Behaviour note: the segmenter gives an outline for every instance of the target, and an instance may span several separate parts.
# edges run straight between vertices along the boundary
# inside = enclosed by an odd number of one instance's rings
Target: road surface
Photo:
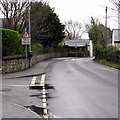
[[[118,70],[98,64],[93,62],[91,58],[79,58],[81,59],[66,58],[66,59],[62,61],[56,62],[50,66],[46,74],[46,83],[54,87],[54,89],[50,89],[48,92],[48,101],[47,99],[49,109],[50,111],[53,115],[53,117],[60,118],[118,118]]]

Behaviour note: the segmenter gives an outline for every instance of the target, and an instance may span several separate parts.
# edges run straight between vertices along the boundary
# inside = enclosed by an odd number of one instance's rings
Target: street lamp
[[[32,64],[31,60],[32,56],[31,43],[31,24],[30,17],[31,19],[30,12],[31,8],[30,4],[31,4],[29,0],[29,2],[28,14],[28,18],[29,28],[29,35],[30,39],[29,50],[28,54],[29,60],[29,67],[31,67],[31,62]]]

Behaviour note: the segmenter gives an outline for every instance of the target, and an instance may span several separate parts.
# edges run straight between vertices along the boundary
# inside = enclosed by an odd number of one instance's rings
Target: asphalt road
[[[55,88],[53,89],[48,90],[48,96],[49,99],[47,100],[49,109],[51,113],[52,113],[54,117],[67,118],[118,118],[118,70],[95,63],[89,58],[81,58],[76,60],[72,58],[66,58],[65,60],[56,62],[50,66],[47,72],[46,76],[46,80],[47,84],[49,84]]]
[[[35,85],[37,86],[40,84],[41,74],[45,73],[47,66],[54,60],[49,60],[41,62],[26,70],[14,73],[3,74],[2,79],[2,87],[0,90],[0,96],[2,93],[2,101],[0,99],[0,106],[2,102],[2,118],[38,118],[42,116],[41,114],[42,102],[42,90],[40,89],[29,89],[30,84],[34,77],[36,77]],[[31,111],[30,109],[31,107]],[[39,114],[36,114],[37,113]]]

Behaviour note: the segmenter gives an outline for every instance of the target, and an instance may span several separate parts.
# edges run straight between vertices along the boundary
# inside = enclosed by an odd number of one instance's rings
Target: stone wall
[[[14,59],[8,59],[2,60],[2,73],[8,73],[20,71],[26,69],[28,67],[29,62],[28,61],[27,63],[25,58],[14,58],[16,59],[12,58]],[[55,57],[58,57],[67,56],[60,53],[57,53],[53,54],[49,53],[47,54],[40,55],[34,56],[32,58],[32,65],[33,65],[41,61]],[[27,67],[26,66],[27,64]]]

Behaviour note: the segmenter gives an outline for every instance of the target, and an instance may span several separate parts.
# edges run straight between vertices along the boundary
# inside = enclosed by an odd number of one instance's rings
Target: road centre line
[[[43,99],[43,103],[46,103],[47,100],[45,99]]]
[[[47,107],[47,103],[43,103],[43,108],[46,108]]]
[[[43,98],[46,98],[46,95],[43,95]]]
[[[45,92],[45,89],[43,89],[43,92]]]
[[[44,95],[47,93],[45,92],[41,93]]]
[[[43,109],[44,107],[43,112],[43,117],[44,119],[48,119],[48,115],[47,102],[46,96],[45,83],[45,74],[41,76],[40,86],[42,86],[42,94],[43,100],[42,98],[43,105]]]

